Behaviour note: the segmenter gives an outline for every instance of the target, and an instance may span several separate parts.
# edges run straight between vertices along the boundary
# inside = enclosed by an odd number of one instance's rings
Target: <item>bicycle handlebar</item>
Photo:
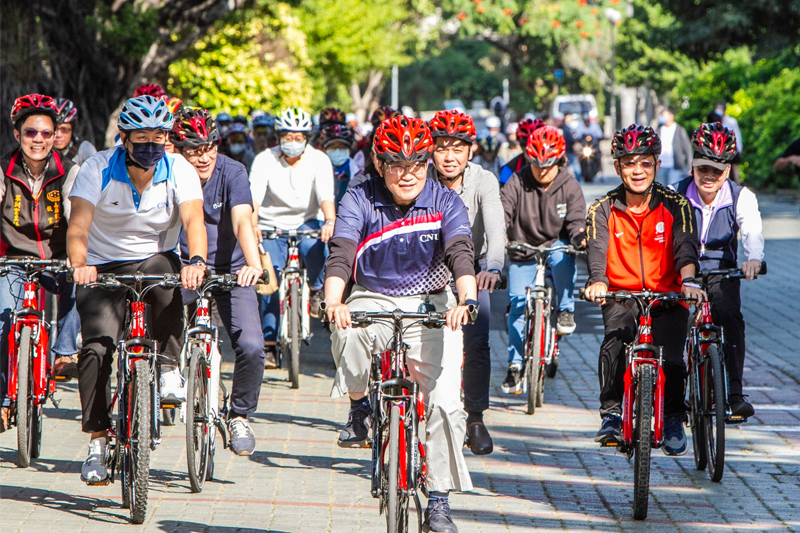
[[[97,287],[102,289],[111,290],[123,288],[135,295],[137,299],[141,299],[148,291],[156,287],[162,287],[168,289],[173,289],[180,288],[182,284],[179,274],[173,273],[167,273],[158,275],[154,274],[145,274],[138,272],[134,274],[126,274],[104,273],[98,274],[96,282],[85,285],[86,288],[93,288]],[[139,291],[135,287],[122,283],[122,281],[133,281],[138,284],[144,281],[157,281],[159,282],[145,287]]]
[[[428,327],[442,328],[446,322],[445,314],[437,312],[421,313],[405,313],[398,308],[391,312],[376,312],[356,311],[351,313],[352,327],[365,327],[374,323],[375,320],[390,320],[394,322],[398,322],[404,320],[420,320]]]
[[[31,274],[38,272],[49,272],[56,274],[67,271],[66,267],[67,263],[66,260],[51,259],[45,260],[29,257],[14,258],[6,257],[0,257],[0,276],[6,276],[9,272],[9,267],[16,266],[21,266],[25,267],[26,273]]]
[[[268,230],[261,230],[262,238],[267,239],[275,239],[281,236],[296,237],[308,237],[319,238],[321,234],[321,229],[288,230],[284,230],[276,228],[273,228]]]
[[[686,297],[674,292],[660,293],[654,291],[648,290],[637,292],[620,290],[616,291],[610,291],[603,295],[598,295],[595,299],[602,299],[618,301],[635,300],[649,303],[657,301],[696,301],[696,298]],[[585,289],[579,289],[579,298],[585,300]]]
[[[721,275],[723,279],[743,279],[745,276],[741,268],[734,268],[732,269],[702,270],[697,275],[703,279],[704,284],[708,284],[708,278],[717,275]],[[761,267],[756,277],[768,274],[767,273],[767,262],[761,262]]]
[[[559,251],[573,255],[582,255],[586,254],[586,250],[580,250],[571,245],[543,246],[534,246],[523,242],[511,241],[506,246],[507,250],[520,251],[532,251],[537,253],[546,255],[550,253]]]

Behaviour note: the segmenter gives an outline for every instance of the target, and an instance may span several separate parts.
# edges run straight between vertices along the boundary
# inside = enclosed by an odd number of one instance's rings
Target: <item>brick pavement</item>
[[[504,292],[494,295],[492,398],[486,419],[495,440],[495,453],[481,458],[466,454],[476,488],[473,493],[452,495],[454,513],[461,532],[582,531],[800,531],[800,331],[800,305],[794,295],[800,255],[797,207],[770,198],[763,202],[769,239],[767,245],[770,275],[744,286],[745,315],[748,323],[748,354],[745,386],[758,414],[745,425],[727,428],[726,472],[720,484],[710,482],[706,472],[696,472],[691,454],[675,459],[653,451],[650,514],[644,523],[631,519],[632,469],[623,456],[597,447],[591,439],[598,425],[596,361],[602,329],[597,309],[587,304],[579,306],[579,330],[563,343],[562,365],[556,378],[547,382],[544,405],[532,418],[524,413],[523,399],[500,394],[499,386],[505,374]],[[235,457],[226,450],[217,451],[216,478],[199,494],[191,494],[185,472],[183,425],[164,429],[164,441],[152,456],[150,506],[144,527],[128,526],[125,512],[120,507],[120,486],[88,487],[78,480],[86,440],[79,430],[79,405],[75,384],[61,386],[62,409],[46,408],[42,457],[26,470],[15,468],[15,430],[0,435],[0,531],[132,531],[197,532],[202,531],[341,532],[382,530],[384,522],[369,494],[369,451],[339,449],[334,443],[340,422],[346,418],[347,402],[327,399],[333,369],[327,337],[318,327],[311,347],[306,350],[300,391],[290,390],[281,371],[267,371],[253,427],[257,437],[257,451],[249,458]],[[589,195],[607,187],[586,187]]]

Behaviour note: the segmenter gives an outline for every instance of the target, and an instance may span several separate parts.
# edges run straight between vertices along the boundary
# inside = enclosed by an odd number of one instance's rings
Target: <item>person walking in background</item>
[[[657,181],[666,186],[675,184],[686,176],[692,159],[692,150],[690,141],[685,128],[675,122],[675,109],[667,106],[661,113],[659,120],[659,129],[658,133],[662,143],[662,151],[660,157],[661,165],[656,177]]]

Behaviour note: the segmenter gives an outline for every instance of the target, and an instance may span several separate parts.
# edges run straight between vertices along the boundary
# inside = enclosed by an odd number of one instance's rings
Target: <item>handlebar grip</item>
[[[759,272],[759,275],[766,275],[768,270],[767,269],[767,263],[764,261],[762,261],[761,266],[761,268]]]
[[[499,279],[496,283],[494,287],[495,290],[503,290],[507,289],[507,276],[501,274]]]
[[[259,279],[258,283],[259,283],[267,285],[270,283],[270,279],[269,270],[265,268],[262,272],[262,274]]]
[[[584,300],[586,299],[585,294],[585,288],[580,288],[578,293],[578,297],[579,299]]]
[[[74,267],[70,267],[67,271],[66,278],[67,283],[74,283]]]

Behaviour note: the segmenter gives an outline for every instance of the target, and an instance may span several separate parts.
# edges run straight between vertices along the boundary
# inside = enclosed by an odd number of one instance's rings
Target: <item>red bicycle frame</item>
[[[34,405],[41,405],[46,402],[48,395],[55,392],[55,382],[48,379],[51,369],[48,355],[49,341],[49,325],[43,318],[43,313],[39,310],[38,285],[35,281],[24,281],[23,305],[21,310],[15,313],[11,329],[8,336],[9,358],[8,396],[12,402],[17,401],[18,351],[18,339],[23,327],[30,326],[32,333],[32,340],[35,344],[33,355],[33,389],[32,393]]]

